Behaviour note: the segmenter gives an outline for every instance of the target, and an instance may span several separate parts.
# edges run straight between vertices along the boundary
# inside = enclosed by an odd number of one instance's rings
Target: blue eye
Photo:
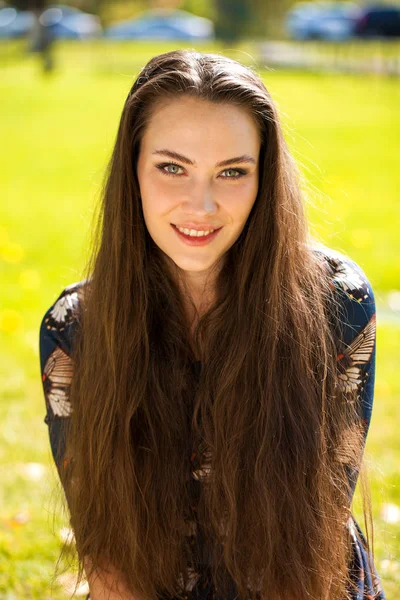
[[[169,164],[171,165],[167,165],[167,172],[173,174],[177,174],[178,170],[181,168],[174,164]]]
[[[172,176],[180,176],[183,174],[184,168],[177,164],[173,163],[162,163],[155,166],[164,174]],[[223,178],[234,180],[237,180],[247,174],[247,171],[243,169],[234,169],[225,169],[220,176]]]
[[[163,174],[175,176],[177,175],[181,175],[182,174],[177,171],[184,169],[182,167],[174,163],[163,163],[155,166],[157,166],[157,167]]]
[[[224,178],[235,179],[239,179],[247,173],[245,170],[241,169],[227,169],[222,173],[226,174],[221,176]]]

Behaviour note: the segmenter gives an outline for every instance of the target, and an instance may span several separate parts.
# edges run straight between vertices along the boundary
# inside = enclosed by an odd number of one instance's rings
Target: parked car
[[[304,40],[317,39],[333,41],[341,41],[353,37],[354,28],[360,13],[360,9],[358,5],[352,2],[339,1],[337,2],[302,2],[295,5],[287,14],[285,20],[285,24],[286,30],[290,38],[298,40]]]
[[[104,33],[105,38],[117,40],[140,39],[175,40],[180,40],[197,41],[215,39],[214,23],[208,19],[196,16],[188,12],[180,10],[158,9],[154,9],[142,13],[139,17],[114,24],[107,28]]]
[[[381,5],[366,7],[362,10],[355,26],[355,34],[360,37],[372,38],[377,37],[400,37],[400,6],[396,5],[387,5],[381,4]]]
[[[7,6],[0,9],[0,38],[18,38],[26,36],[32,28],[34,21],[33,13],[29,11],[19,11],[13,7]]]
[[[61,5],[51,5],[40,16],[40,23],[48,28],[49,33],[53,38],[70,39],[84,39],[101,35],[102,29],[99,18],[97,16],[86,13],[72,7]],[[0,8],[0,38],[15,38],[27,36],[31,31],[34,25],[35,20],[34,13],[30,11],[19,11],[15,8],[11,7]]]
[[[50,28],[54,38],[65,39],[85,39],[101,35],[102,29],[99,18],[97,16],[83,12],[78,9],[69,6],[59,5],[52,5],[43,12],[40,18],[42,24]]]

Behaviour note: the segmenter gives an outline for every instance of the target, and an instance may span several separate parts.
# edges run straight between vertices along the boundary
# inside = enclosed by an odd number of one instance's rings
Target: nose
[[[205,186],[205,187],[193,189],[193,191],[186,199],[183,204],[183,207],[185,214],[189,214],[201,216],[206,215],[213,214],[218,210],[211,190],[209,186]]]

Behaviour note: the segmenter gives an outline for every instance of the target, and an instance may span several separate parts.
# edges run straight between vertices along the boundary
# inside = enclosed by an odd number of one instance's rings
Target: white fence
[[[281,41],[262,42],[258,46],[258,57],[259,65],[266,68],[271,67],[278,67],[356,73],[367,73],[400,77],[400,41],[391,41],[381,40],[365,41],[357,40],[349,42],[330,42],[308,41],[301,42]]]

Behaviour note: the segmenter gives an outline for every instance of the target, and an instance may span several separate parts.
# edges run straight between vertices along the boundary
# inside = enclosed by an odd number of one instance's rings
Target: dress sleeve
[[[335,253],[326,257],[332,272],[332,286],[337,293],[340,310],[340,322],[338,326],[338,355],[339,383],[345,393],[356,391],[357,413],[362,424],[363,442],[361,457],[364,451],[373,409],[376,351],[376,309],[374,295],[370,282],[359,265],[346,256]],[[382,600],[386,599],[380,578],[369,552],[365,535],[352,514],[347,524],[352,546],[352,556],[350,566],[351,577],[359,592],[351,591],[350,596],[352,600],[365,600],[369,599]],[[353,498],[359,474],[359,467],[349,468],[348,473],[350,504]]]
[[[71,357],[72,344],[77,324],[76,318],[79,299],[79,290],[80,284],[75,284],[64,289],[51,307],[47,310],[42,319],[40,327],[39,345],[40,355],[40,365],[45,405],[45,414],[44,421],[48,427],[51,450],[59,475],[65,465],[63,464],[65,449],[66,437],[72,409],[69,397],[70,387],[73,374],[73,361]]]
[[[337,293],[340,309],[340,321],[338,325],[338,356],[339,384],[345,393],[356,392],[357,413],[361,421],[363,432],[363,454],[371,420],[374,396],[375,367],[376,351],[376,309],[374,295],[371,285],[364,272],[359,265],[344,255],[340,255],[328,258],[332,273],[332,285]],[[358,467],[348,468],[348,474],[350,489],[350,502],[353,497],[359,473]]]

